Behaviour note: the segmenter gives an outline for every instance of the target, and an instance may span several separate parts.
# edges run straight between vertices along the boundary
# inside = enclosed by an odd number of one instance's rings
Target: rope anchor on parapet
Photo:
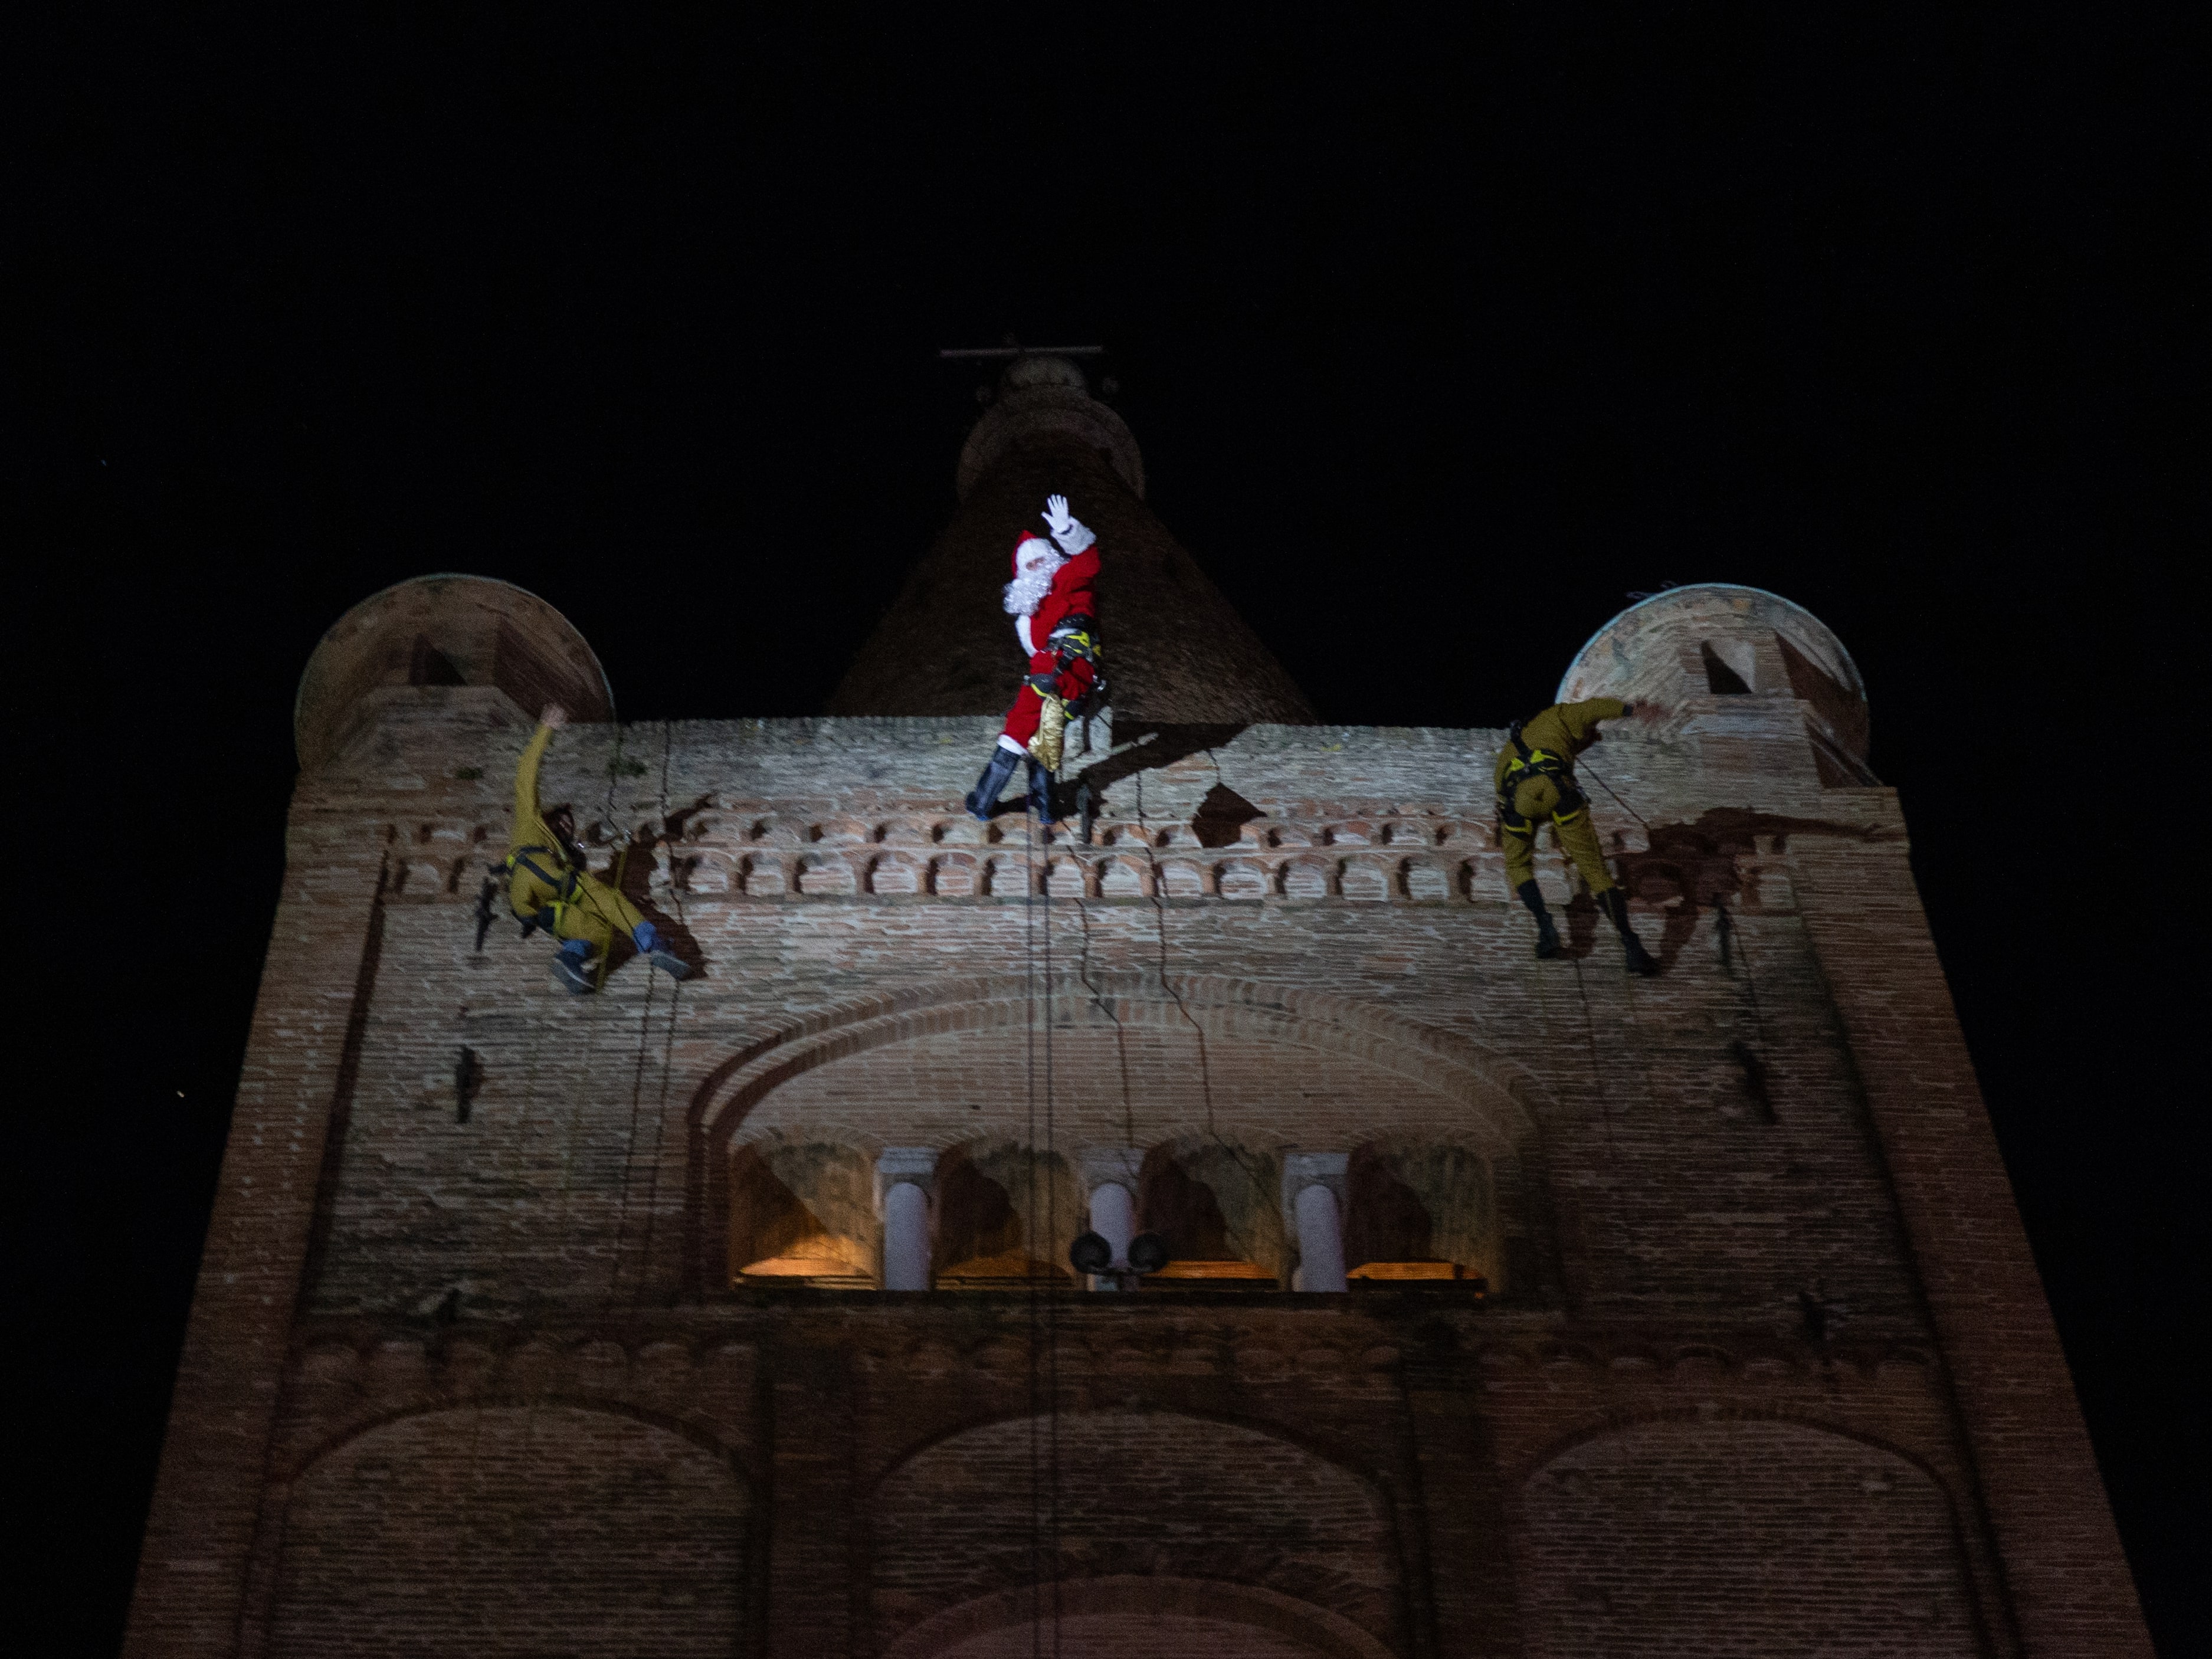
[[[1500,842],[1504,853],[1507,884],[1536,921],[1538,958],[1552,959],[1561,954],[1560,940],[1535,878],[1534,859],[1537,830],[1547,820],[1600,908],[1613,923],[1622,941],[1626,972],[1649,978],[1660,971],[1629,921],[1626,894],[1613,879],[1591,823],[1589,801],[1577,786],[1575,758],[1597,740],[1599,723],[1630,716],[1650,725],[1662,718],[1664,711],[1649,701],[1633,703],[1603,697],[1550,707],[1509,728],[1509,743],[1497,756],[1494,772]]]

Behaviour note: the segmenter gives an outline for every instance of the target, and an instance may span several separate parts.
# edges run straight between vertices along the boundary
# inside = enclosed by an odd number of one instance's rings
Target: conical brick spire
[[[1042,531],[1039,514],[1048,494],[1066,494],[1074,514],[1097,532],[1103,560],[1097,586],[1107,670],[1117,727],[1315,722],[1314,710],[1285,670],[1142,500],[1142,461],[1123,422],[1085,391],[1081,372],[1064,359],[1019,358],[963,449],[959,470],[960,507],[866,643],[830,701],[831,715],[939,715],[1000,714],[1011,703],[1024,667],[1000,598],[1014,542],[1024,530]]]

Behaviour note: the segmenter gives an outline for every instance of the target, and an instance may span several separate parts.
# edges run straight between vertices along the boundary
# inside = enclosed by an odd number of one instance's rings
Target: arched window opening
[[[437,648],[426,634],[416,634],[410,652],[408,684],[411,686],[460,686],[467,684],[467,679],[445,653]]]
[[[1007,1146],[956,1148],[940,1158],[937,1171],[937,1221],[935,1287],[956,1290],[1024,1288],[1038,1280],[1063,1285],[1072,1281],[1066,1249],[1085,1225],[1085,1202],[1079,1182],[1065,1158]]]
[[[1423,1286],[1477,1297],[1486,1295],[1496,1268],[1497,1246],[1491,1172],[1486,1161],[1466,1148],[1450,1145],[1368,1146],[1355,1150],[1348,1165],[1345,1247],[1348,1282],[1354,1290],[1387,1285]]]
[[[878,1227],[874,1213],[872,1166],[864,1154],[848,1146],[777,1141],[741,1146],[733,1152],[731,1169],[730,1273],[732,1286],[747,1283],[846,1290],[873,1289]]]
[[[1753,653],[1750,642],[1739,640],[1704,641],[1699,650],[1710,693],[1719,696],[1750,694],[1753,688]]]
[[[1146,1285],[1177,1289],[1275,1289],[1280,1285],[1287,1249],[1279,1197],[1280,1169],[1271,1155],[1215,1141],[1192,1141],[1152,1150],[1140,1173],[1140,1225],[1165,1241],[1170,1259],[1165,1267],[1146,1278]]]

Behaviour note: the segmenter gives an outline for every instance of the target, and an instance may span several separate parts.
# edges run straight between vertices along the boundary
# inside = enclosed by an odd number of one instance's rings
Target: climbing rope
[[[611,1304],[617,1298],[627,1243],[644,1078],[649,1062],[657,976],[647,972],[646,1005],[641,1013],[621,1185],[617,1229],[606,1297]],[[649,1268],[677,1023],[681,1011],[683,981],[672,984],[663,1042],[660,1086],[654,1120],[646,1202],[645,1232],[636,1279],[641,1282]],[[658,801],[659,830],[647,843],[652,848],[670,845],[670,894],[679,928],[685,925],[680,890],[674,880],[675,852],[668,839],[668,781],[672,759],[672,722],[664,721],[663,752]]]
[[[1577,769],[1589,774],[1618,805],[1633,817],[1645,830],[1648,837],[1651,831],[1651,826],[1615,792],[1585,756],[1577,758],[1575,763]]]
[[[1103,996],[1091,976],[1091,930],[1088,909],[1079,889],[1075,902],[1082,932],[1082,948],[1079,961],[1079,978],[1093,1002],[1113,1024],[1123,1112],[1124,1151],[1134,1151],[1133,1105],[1127,1054],[1126,1027],[1113,1000]]]
[[[1716,916],[1717,945],[1723,971],[1734,978],[1732,957],[1735,925],[1723,899],[1716,897],[1712,905]],[[1762,1057],[1769,1046],[1769,1039],[1747,947],[1743,954],[1745,988]],[[1644,828],[1648,840],[1652,832],[1650,824],[1616,793],[1584,756],[1577,763],[1600,784],[1614,803]],[[1683,896],[1695,911],[1695,889]]]
[[[1240,1152],[1218,1133],[1211,1079],[1209,1048],[1206,1032],[1190,1012],[1181,992],[1168,972],[1169,942],[1159,865],[1144,804],[1142,771],[1134,775],[1138,818],[1151,873],[1151,896],[1156,917],[1158,941],[1158,972],[1163,987],[1197,1041],[1202,1099],[1207,1137],[1245,1177],[1259,1206],[1257,1213],[1266,1214],[1268,1198],[1266,1182],[1244,1160]],[[1210,749],[1206,752],[1215,769],[1218,784],[1223,782],[1218,762]]]
[[[1574,971],[1577,992],[1583,1012],[1586,1049],[1598,1096],[1608,1161],[1615,1153],[1609,1095],[1595,1036],[1595,1023],[1589,1005],[1580,957],[1571,957],[1570,961]]]
[[[673,1045],[682,1005],[684,981],[673,982],[664,1045],[659,1095],[657,1105],[647,1202],[646,1221],[640,1266],[641,1275],[649,1269],[657,1216],[657,1206],[669,1094],[672,1079]],[[664,721],[664,749],[659,800],[665,842],[668,823],[669,780],[672,760],[672,721]],[[688,923],[683,901],[683,885],[676,878],[676,846],[670,842],[670,899],[678,929],[688,933]]]
[[[1036,1267],[1057,1243],[1056,1194],[1049,1162],[1055,1156],[1054,1134],[1048,864],[1039,864],[1040,830],[1043,846],[1049,847],[1049,830],[1024,801],[1025,1152],[1027,1194],[1024,1276],[1028,1292],[1032,1654],[1042,1656],[1046,1555],[1049,1552],[1054,1655],[1060,1648],[1059,1401],[1057,1303]],[[1045,1157],[1038,1157],[1038,1034],[1040,955],[1042,972],[1043,1072]],[[1039,1237],[1040,1207],[1037,1188],[1042,1170],[1045,1187],[1043,1239]]]
[[[1054,1040],[1054,999],[1050,902],[1050,826],[1040,825],[1040,837],[1044,851],[1040,888],[1040,914],[1042,953],[1045,1156],[1044,1160],[1046,1248],[1056,1254],[1051,1260],[1057,1271],[1056,1109]],[[1047,1468],[1049,1511],[1047,1536],[1052,1572],[1053,1653],[1058,1659],[1060,1636],[1060,1395],[1058,1320],[1060,1304],[1057,1283],[1047,1279],[1045,1293],[1048,1407]],[[1031,1158],[1032,1180],[1039,1161]]]

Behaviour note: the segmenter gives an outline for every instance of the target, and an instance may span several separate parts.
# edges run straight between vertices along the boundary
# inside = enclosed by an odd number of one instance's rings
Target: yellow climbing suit
[[[523,753],[516,775],[514,814],[507,861],[509,902],[518,917],[547,929],[557,940],[587,940],[597,953],[605,954],[617,932],[628,937],[644,919],[642,913],[617,890],[568,859],[543,816],[538,799],[538,774],[553,729],[541,725]]]
[[[1533,879],[1536,830],[1547,818],[1553,823],[1559,846],[1570,855],[1593,896],[1615,887],[1590,820],[1589,805],[1574,784],[1572,759],[1597,739],[1598,723],[1623,716],[1630,706],[1613,698],[1597,698],[1547,708],[1522,723],[1516,738],[1498,753],[1494,771],[1509,890]]]

